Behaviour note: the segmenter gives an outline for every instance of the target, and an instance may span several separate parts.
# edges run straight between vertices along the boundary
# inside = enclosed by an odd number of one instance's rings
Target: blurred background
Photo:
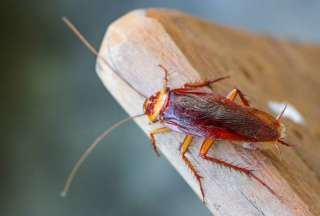
[[[80,170],[67,198],[63,199],[59,195],[67,175],[77,159],[99,133],[127,115],[105,89],[95,73],[95,58],[70,32],[61,21],[61,16],[68,16],[94,44],[98,47],[109,24],[120,16],[135,8],[158,7],[178,9],[209,20],[223,24],[301,41],[320,42],[320,0],[271,0],[267,1],[241,0],[236,1],[196,0],[183,1],[175,0],[150,1],[136,0],[93,0],[17,1],[1,2],[1,42],[2,46],[1,61],[2,66],[0,91],[1,127],[2,148],[1,153],[1,194],[0,215],[19,216],[57,215],[61,216],[86,215],[211,215],[206,208],[164,158],[157,159],[151,148],[149,140],[137,126],[131,123],[116,131],[98,147]]]

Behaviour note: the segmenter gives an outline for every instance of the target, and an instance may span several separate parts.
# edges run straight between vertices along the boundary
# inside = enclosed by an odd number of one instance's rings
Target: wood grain
[[[263,179],[281,196],[277,198],[255,181],[245,176],[205,161],[197,155],[201,138],[197,138],[188,155],[203,177],[206,196],[206,205],[214,215],[320,215],[320,164],[319,160],[320,146],[320,129],[319,125],[320,107],[319,93],[320,89],[320,47],[289,42],[221,26],[175,11],[151,9],[134,11],[117,20],[109,27],[101,46],[100,53],[113,66],[112,71],[101,61],[97,60],[97,72],[106,87],[130,115],[141,113],[144,98],[140,96],[117,75],[118,73],[135,88],[146,95],[150,95],[161,88],[163,73],[157,65],[162,63],[169,71],[169,84],[171,88],[179,87],[186,82],[199,80],[210,79],[229,74],[232,78],[213,87],[213,91],[223,95],[236,86],[246,93],[254,107],[270,112],[268,105],[268,101],[283,101],[291,104],[300,111],[306,120],[303,126],[286,119],[284,120],[288,133],[287,139],[298,146],[294,148],[281,147],[282,160],[268,148],[256,152],[227,142],[220,142],[209,153],[219,158],[253,168],[256,174]],[[200,197],[199,185],[184,164],[178,149],[179,143],[183,140],[183,135],[175,133],[158,136],[159,149],[183,177],[196,193]],[[137,120],[138,125],[147,133],[160,125],[149,125],[147,118]]]

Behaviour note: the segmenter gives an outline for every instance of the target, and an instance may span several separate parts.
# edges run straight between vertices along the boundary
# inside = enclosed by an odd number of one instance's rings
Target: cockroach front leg
[[[225,77],[216,78],[218,79],[204,81],[200,82],[196,82],[188,83],[184,84],[184,88],[186,88],[190,89],[195,88],[208,87],[212,84],[226,79],[231,77],[227,76],[223,76]]]
[[[235,100],[237,96],[239,96],[241,101],[245,106],[249,106],[249,102],[246,98],[245,96],[239,89],[235,88],[227,95],[227,97],[226,98],[232,101],[234,101]]]
[[[194,176],[195,176],[197,181],[198,181],[200,188],[201,193],[203,200],[204,203],[205,201],[204,190],[202,185],[202,181],[201,180],[203,177],[199,175],[198,171],[195,168],[191,162],[186,156],[186,154],[191,143],[192,143],[193,137],[190,135],[186,135],[182,144],[181,145],[181,152],[182,158],[185,163],[191,171]]]
[[[155,135],[160,134],[166,133],[171,131],[171,129],[164,127],[160,128],[158,128],[152,131],[150,134],[152,145],[155,152],[158,157],[160,156],[159,152],[157,148],[156,143]]]
[[[211,156],[208,156],[208,152],[210,148],[215,144],[214,140],[210,139],[205,139],[202,144],[199,152],[200,156],[204,159],[228,168],[232,169],[236,171],[244,174],[255,179],[257,181],[263,186],[269,190],[273,195],[277,196],[275,192],[262,180],[255,175],[252,170],[238,166],[220,159],[215,158]]]

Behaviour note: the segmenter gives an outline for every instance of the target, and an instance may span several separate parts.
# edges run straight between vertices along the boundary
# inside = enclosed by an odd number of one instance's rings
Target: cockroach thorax
[[[157,92],[153,95],[146,99],[144,103],[144,112],[148,117],[151,122],[155,122],[157,121],[162,108],[165,104],[167,99],[169,90],[168,88],[165,88],[160,91]]]

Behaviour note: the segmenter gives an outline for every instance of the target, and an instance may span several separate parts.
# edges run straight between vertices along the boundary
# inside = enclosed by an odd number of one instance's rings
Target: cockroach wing
[[[278,128],[279,124],[275,118],[265,112],[252,108],[239,105],[225,98],[216,96],[210,93],[182,92],[172,90],[169,94],[168,101],[166,106],[161,114],[161,119],[166,125],[176,131],[188,134],[210,138],[240,141],[251,141],[255,142],[262,141],[273,141],[278,139],[280,137]]]

